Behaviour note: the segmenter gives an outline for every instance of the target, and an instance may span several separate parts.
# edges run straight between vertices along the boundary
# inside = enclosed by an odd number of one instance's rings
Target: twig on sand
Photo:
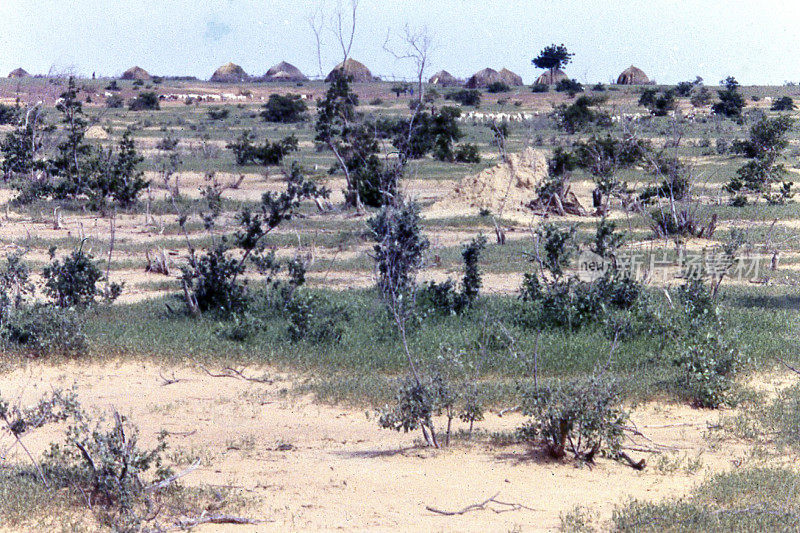
[[[469,505],[457,511],[446,511],[430,506],[425,507],[428,511],[445,516],[453,516],[462,515],[472,511],[483,510],[490,510],[498,514],[518,510],[525,510],[534,511],[534,509],[518,503],[510,502],[505,502],[497,499],[499,492],[482,502]],[[490,506],[491,502],[501,507],[499,509]]]
[[[259,383],[264,383],[268,384],[273,382],[267,376],[259,378],[249,377],[243,374],[242,371],[229,367],[224,368],[222,373],[217,374],[213,373],[207,368],[204,365],[197,363],[198,367],[211,377],[220,378],[225,378],[242,379],[248,381]]]
[[[797,374],[800,374],[800,370],[797,369],[789,364],[784,360],[780,358],[776,359],[784,366],[788,369]]]
[[[230,515],[209,515],[201,514],[199,517],[183,519],[177,522],[177,526],[182,529],[191,528],[203,524],[228,524],[251,525],[255,525],[267,522],[269,520],[257,519],[252,519]]]
[[[160,482],[150,485],[145,488],[145,492],[150,492],[158,490],[165,488],[173,483],[179,479],[187,475],[195,470],[199,467],[200,463],[200,459],[198,459],[185,470],[166,479]]]
[[[160,372],[159,370],[159,375],[163,382],[162,381],[162,386],[166,386],[183,381],[183,379],[174,377],[176,373],[172,372],[171,377],[166,377],[161,370]]]

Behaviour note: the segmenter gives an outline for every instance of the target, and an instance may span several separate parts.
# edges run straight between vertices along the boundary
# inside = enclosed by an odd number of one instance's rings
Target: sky
[[[393,49],[399,49],[399,35],[405,26],[427,29],[434,41],[425,77],[443,69],[463,78],[483,68],[510,68],[530,84],[539,73],[530,61],[547,44],[563,43],[576,55],[565,71],[582,83],[609,82],[633,63],[661,84],[701,78],[712,85],[732,74],[744,85],[800,82],[800,3],[780,1],[704,0],[360,0],[351,56],[367,65],[375,75],[413,78],[414,63],[397,59],[382,47],[389,34]],[[341,60],[342,52],[333,29],[333,15],[339,6],[348,9],[348,0],[0,0],[0,20],[4,21],[0,39],[0,75],[20,66],[31,73],[67,72],[88,76],[116,76],[136,64],[157,75],[193,75],[206,80],[217,67],[232,60],[253,75],[263,75],[271,65],[286,60],[311,76],[320,74],[314,35],[308,21],[315,14],[326,26],[322,33],[322,65],[326,72]]]

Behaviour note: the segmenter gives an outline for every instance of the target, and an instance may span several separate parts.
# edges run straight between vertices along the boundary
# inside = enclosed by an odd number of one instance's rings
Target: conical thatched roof
[[[242,82],[249,80],[249,76],[242,67],[233,63],[227,63],[216,70],[210,80],[214,82],[235,83]]]
[[[646,74],[640,69],[632,65],[630,67],[621,73],[617,80],[617,84],[624,85],[640,85],[649,84],[650,81]]]
[[[466,81],[465,87],[473,89],[478,88],[483,88],[495,82],[505,82],[500,73],[490,68],[486,68],[476,73]]]
[[[125,71],[120,78],[127,80],[151,80],[152,78],[150,74],[145,70],[137,66],[135,66]]]
[[[523,81],[521,77],[515,73],[505,68],[503,68],[499,73],[504,83],[510,86],[520,86],[524,85]]]
[[[429,80],[429,84],[445,87],[458,86],[462,84],[461,80],[458,79],[445,70],[443,70],[433,75]]]
[[[554,71],[547,71],[542,74],[538,77],[534,83],[536,85],[554,85],[560,82],[561,80],[568,79],[568,76],[561,69],[557,69]]]
[[[337,74],[343,71],[353,82],[366,82],[373,81],[374,79],[369,69],[363,64],[353,59],[349,58],[345,62],[338,65],[332,70],[326,78],[325,82],[331,82]]]
[[[8,78],[25,78],[30,76],[28,72],[21,68],[17,68],[9,73]]]
[[[288,81],[297,82],[306,81],[309,79],[296,67],[286,62],[283,61],[276,65],[275,65],[268,70],[264,77],[264,81]]]

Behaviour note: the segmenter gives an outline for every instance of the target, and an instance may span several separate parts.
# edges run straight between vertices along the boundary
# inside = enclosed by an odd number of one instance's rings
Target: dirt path
[[[0,376],[0,389],[5,397],[32,401],[51,387],[68,387],[77,382],[83,404],[102,411],[114,407],[140,427],[143,443],[151,444],[161,427],[171,432],[171,453],[188,463],[200,458],[201,468],[185,478],[185,483],[236,487],[254,502],[248,514],[271,521],[260,526],[200,527],[197,531],[297,531],[342,530],[415,531],[548,531],[559,527],[559,515],[578,505],[591,507],[607,520],[614,506],[629,498],[654,499],[683,494],[703,478],[702,471],[727,469],[743,449],[710,447],[702,435],[719,415],[713,412],[653,404],[638,408],[631,418],[646,435],[661,445],[676,446],[675,456],[700,457],[704,466],[694,474],[684,469],[667,475],[649,466],[643,473],[602,458],[594,468],[550,462],[522,446],[491,447],[461,442],[447,450],[437,451],[415,446],[416,436],[380,430],[371,412],[320,405],[287,392],[293,385],[287,376],[271,375],[271,383],[256,383],[239,379],[210,377],[194,366],[161,369],[151,363],[127,362],[85,365],[69,364],[58,367],[34,365]],[[496,495],[500,500],[521,504],[527,508],[498,513],[486,509],[455,516],[440,516],[425,509],[429,506],[453,511]],[[479,427],[491,431],[512,430],[524,420],[518,415],[499,417],[491,412]],[[58,437],[58,428],[44,428],[30,435],[26,443],[38,453]],[[263,376],[264,370],[247,369],[247,376]],[[645,456],[652,465],[655,457],[632,451],[633,457]],[[162,376],[181,380],[165,386]],[[11,455],[10,460],[24,461],[24,455]],[[9,443],[0,439],[0,450]]]

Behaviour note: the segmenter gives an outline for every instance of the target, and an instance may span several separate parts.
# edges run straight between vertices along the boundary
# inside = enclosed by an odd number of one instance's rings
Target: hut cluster
[[[213,82],[224,83],[238,83],[254,81],[281,82],[304,82],[309,80],[296,66],[283,61],[271,67],[263,76],[250,76],[240,65],[228,63],[218,68],[209,79]],[[445,70],[436,73],[429,80],[430,84],[442,87],[452,87],[461,86],[472,89],[485,88],[493,84],[502,83],[512,87],[525,85],[522,78],[505,67],[499,71],[486,67],[465,80],[457,78]],[[329,83],[335,76],[344,72],[353,82],[369,82],[378,80],[364,64],[350,58],[334,67],[324,80]],[[617,79],[618,85],[643,85],[653,83],[641,69],[631,65],[621,73]],[[553,69],[543,73],[535,80],[534,85],[555,85],[569,77],[561,69]],[[123,72],[120,79],[147,81],[152,80],[152,76],[145,70],[137,65]],[[8,73],[8,78],[25,78],[31,76],[24,69],[18,68]]]

